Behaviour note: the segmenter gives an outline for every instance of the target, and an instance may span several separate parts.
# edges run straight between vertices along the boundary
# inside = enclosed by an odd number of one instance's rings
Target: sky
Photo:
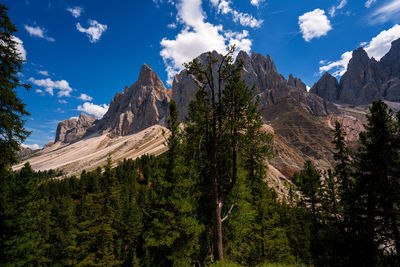
[[[9,17],[18,29],[15,38],[19,44],[17,48],[25,62],[23,71],[19,75],[21,80],[32,85],[30,91],[20,88],[18,94],[31,114],[26,119],[26,128],[32,132],[25,142],[25,146],[37,148],[54,139],[58,122],[77,116],[82,112],[102,118],[112,98],[137,80],[141,66],[145,63],[151,66],[169,89],[175,74],[183,69],[183,63],[187,62],[204,52],[214,50],[224,54],[228,45],[235,45],[240,50],[271,56],[279,72],[287,78],[290,73],[300,78],[310,87],[327,71],[339,78],[345,71],[352,51],[362,45],[370,56],[378,60],[390,49],[390,43],[400,37],[400,0],[185,0],[8,0],[2,1],[9,9]]]

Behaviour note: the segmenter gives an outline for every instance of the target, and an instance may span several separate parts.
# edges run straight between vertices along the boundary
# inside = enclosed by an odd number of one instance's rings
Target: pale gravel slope
[[[82,170],[91,170],[104,165],[108,156],[110,154],[115,166],[118,161],[131,158],[134,159],[145,154],[159,155],[167,149],[165,145],[165,138],[162,133],[169,131],[160,125],[155,125],[144,130],[136,134],[111,138],[105,135],[89,137],[72,144],[63,144],[59,142],[38,152],[37,154],[13,167],[13,169],[20,169],[28,160],[35,171],[52,169],[63,171],[64,176],[79,175]]]

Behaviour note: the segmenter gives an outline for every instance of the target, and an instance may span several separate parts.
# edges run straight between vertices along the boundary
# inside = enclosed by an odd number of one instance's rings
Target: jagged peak
[[[166,90],[166,89],[163,83],[157,74],[153,70],[149,65],[145,64],[143,64],[141,68],[139,76],[137,82],[133,85],[138,84],[144,86],[148,85],[153,87],[157,89],[158,88],[162,88]],[[124,91],[125,93],[126,91],[126,87]]]
[[[367,53],[363,47],[360,47],[358,48],[352,52],[352,60],[355,59],[353,60],[362,61],[368,60],[370,59]]]

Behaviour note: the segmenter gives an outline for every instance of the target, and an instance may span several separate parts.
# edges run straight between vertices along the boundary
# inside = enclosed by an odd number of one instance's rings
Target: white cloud
[[[44,91],[40,89],[36,89],[35,92],[43,95],[44,93]]]
[[[82,7],[76,6],[74,7],[70,7],[66,9],[67,11],[71,13],[73,17],[78,18],[80,17],[84,10]]]
[[[39,72],[38,70],[38,73],[44,76],[49,76],[49,75],[48,71],[44,70],[40,70]]]
[[[318,38],[327,35],[327,32],[331,30],[332,28],[329,20],[325,14],[325,11],[320,9],[316,9],[299,16],[298,21],[303,37],[305,41],[310,42],[314,38]]]
[[[251,0],[251,2],[250,3],[255,6],[259,7],[260,4],[264,2],[264,0]]]
[[[85,102],[83,105],[79,105],[77,108],[77,110],[82,111],[91,115],[95,115],[97,118],[101,118],[107,111],[109,107],[109,106],[105,104],[99,105],[94,104],[89,102]]]
[[[211,2],[214,6],[218,8],[218,13],[223,14],[232,14],[234,22],[239,23],[243,26],[254,28],[257,28],[261,26],[263,22],[263,20],[258,20],[251,15],[247,13],[238,12],[231,7],[231,3],[230,0],[211,0]]]
[[[66,80],[54,81],[50,79],[51,78],[37,80],[32,77],[28,79],[30,80],[29,81],[38,86],[43,87],[46,92],[53,96],[54,94],[54,89],[55,89],[59,90],[57,95],[59,96],[57,97],[70,97],[70,93],[74,90],[69,86],[69,84]]]
[[[377,1],[375,0],[367,0],[365,3],[365,7],[368,8]]]
[[[374,12],[372,14],[370,17],[370,22],[373,23],[382,23],[387,22],[392,20],[396,20],[397,21],[400,17],[400,0],[391,0],[383,5]]]
[[[86,33],[89,38],[89,40],[91,43],[95,43],[100,40],[100,39],[102,35],[107,29],[107,25],[101,24],[99,23],[95,20],[88,20],[90,27],[86,28],[83,28],[80,23],[78,23],[76,24],[77,30],[83,33]]]
[[[374,57],[376,60],[380,60],[390,49],[391,46],[391,42],[399,38],[400,38],[400,25],[396,24],[391,28],[387,30],[381,31],[378,35],[374,37],[368,42],[362,42],[361,44],[370,57]],[[352,56],[352,51],[348,51],[343,53],[340,59],[336,61],[332,62],[320,61],[320,64],[324,64],[319,68],[320,74],[327,71],[334,70],[333,76],[342,76],[346,70],[349,62]]]
[[[164,61],[168,75],[167,83],[171,85],[175,74],[183,69],[183,63],[188,62],[202,53],[215,50],[220,53],[226,53],[226,46],[233,43],[237,44],[237,49],[249,52],[252,43],[248,36],[248,31],[238,32],[224,31],[222,25],[214,25],[205,21],[205,16],[201,6],[202,0],[182,0],[177,4],[178,14],[178,21],[184,25],[183,29],[171,40],[164,38],[161,42],[162,49],[160,53]]]
[[[365,44],[365,49],[369,56],[373,57],[377,60],[379,60],[390,50],[391,46],[391,42],[399,38],[400,38],[400,25],[396,24],[391,28],[387,30],[385,30],[379,33],[376,37],[372,38],[370,42],[366,45]]]
[[[79,99],[83,100],[84,101],[91,101],[94,99],[92,97],[86,94],[82,93],[79,97]]]
[[[67,101],[63,99],[59,99],[58,102],[62,104],[67,104],[68,102]]]
[[[26,144],[22,144],[20,145],[24,148],[28,148],[34,150],[40,149],[39,145],[37,144],[28,145]]]
[[[12,36],[12,40],[17,44],[15,45],[16,51],[17,53],[22,60],[26,60],[27,53],[23,45],[23,44],[22,40],[15,36]]]
[[[340,56],[342,57],[338,60],[333,62],[320,61],[320,64],[327,64],[322,66],[319,69],[320,74],[327,72],[333,69],[334,70],[333,76],[337,77],[342,75],[346,72],[347,66],[352,56],[352,51],[347,51]]]
[[[334,17],[336,15],[336,11],[341,9],[346,6],[347,2],[347,0],[341,0],[337,6],[332,6],[329,10],[329,12],[328,12],[331,17]]]
[[[44,39],[50,42],[54,42],[55,40],[54,38],[50,37],[45,34],[47,30],[44,28],[39,27],[41,26],[37,26],[31,27],[33,26],[24,25],[25,30],[32,36]]]

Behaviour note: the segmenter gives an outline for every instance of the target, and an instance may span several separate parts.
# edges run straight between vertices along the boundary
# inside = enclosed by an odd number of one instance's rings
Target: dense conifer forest
[[[16,96],[15,89],[21,86],[17,75],[22,63],[13,49],[12,35],[16,30],[7,17],[5,7],[1,6],[0,21],[2,46],[0,69],[1,108],[0,121],[1,148],[0,169],[0,265],[11,266],[281,266],[400,266],[400,236],[399,231],[400,209],[400,112],[396,114],[382,101],[374,101],[367,116],[368,123],[364,132],[360,134],[359,147],[353,151],[345,145],[345,132],[338,122],[331,137],[336,149],[333,168],[325,170],[318,170],[311,161],[305,161],[303,170],[293,176],[288,195],[280,195],[267,184],[265,161],[273,156],[270,146],[274,136],[261,130],[262,122],[252,88],[248,88],[240,76],[241,65],[232,63],[233,47],[225,57],[214,59],[210,53],[208,65],[203,65],[195,60],[185,66],[202,85],[190,105],[188,117],[183,126],[179,123],[177,105],[171,100],[167,125],[170,134],[164,133],[169,150],[158,157],[146,155],[116,163],[109,157],[104,167],[82,172],[80,176],[60,179],[57,171],[34,172],[28,162],[21,170],[14,171],[10,168],[16,161],[17,146],[29,134],[24,130],[22,116],[28,114],[24,106]]]

